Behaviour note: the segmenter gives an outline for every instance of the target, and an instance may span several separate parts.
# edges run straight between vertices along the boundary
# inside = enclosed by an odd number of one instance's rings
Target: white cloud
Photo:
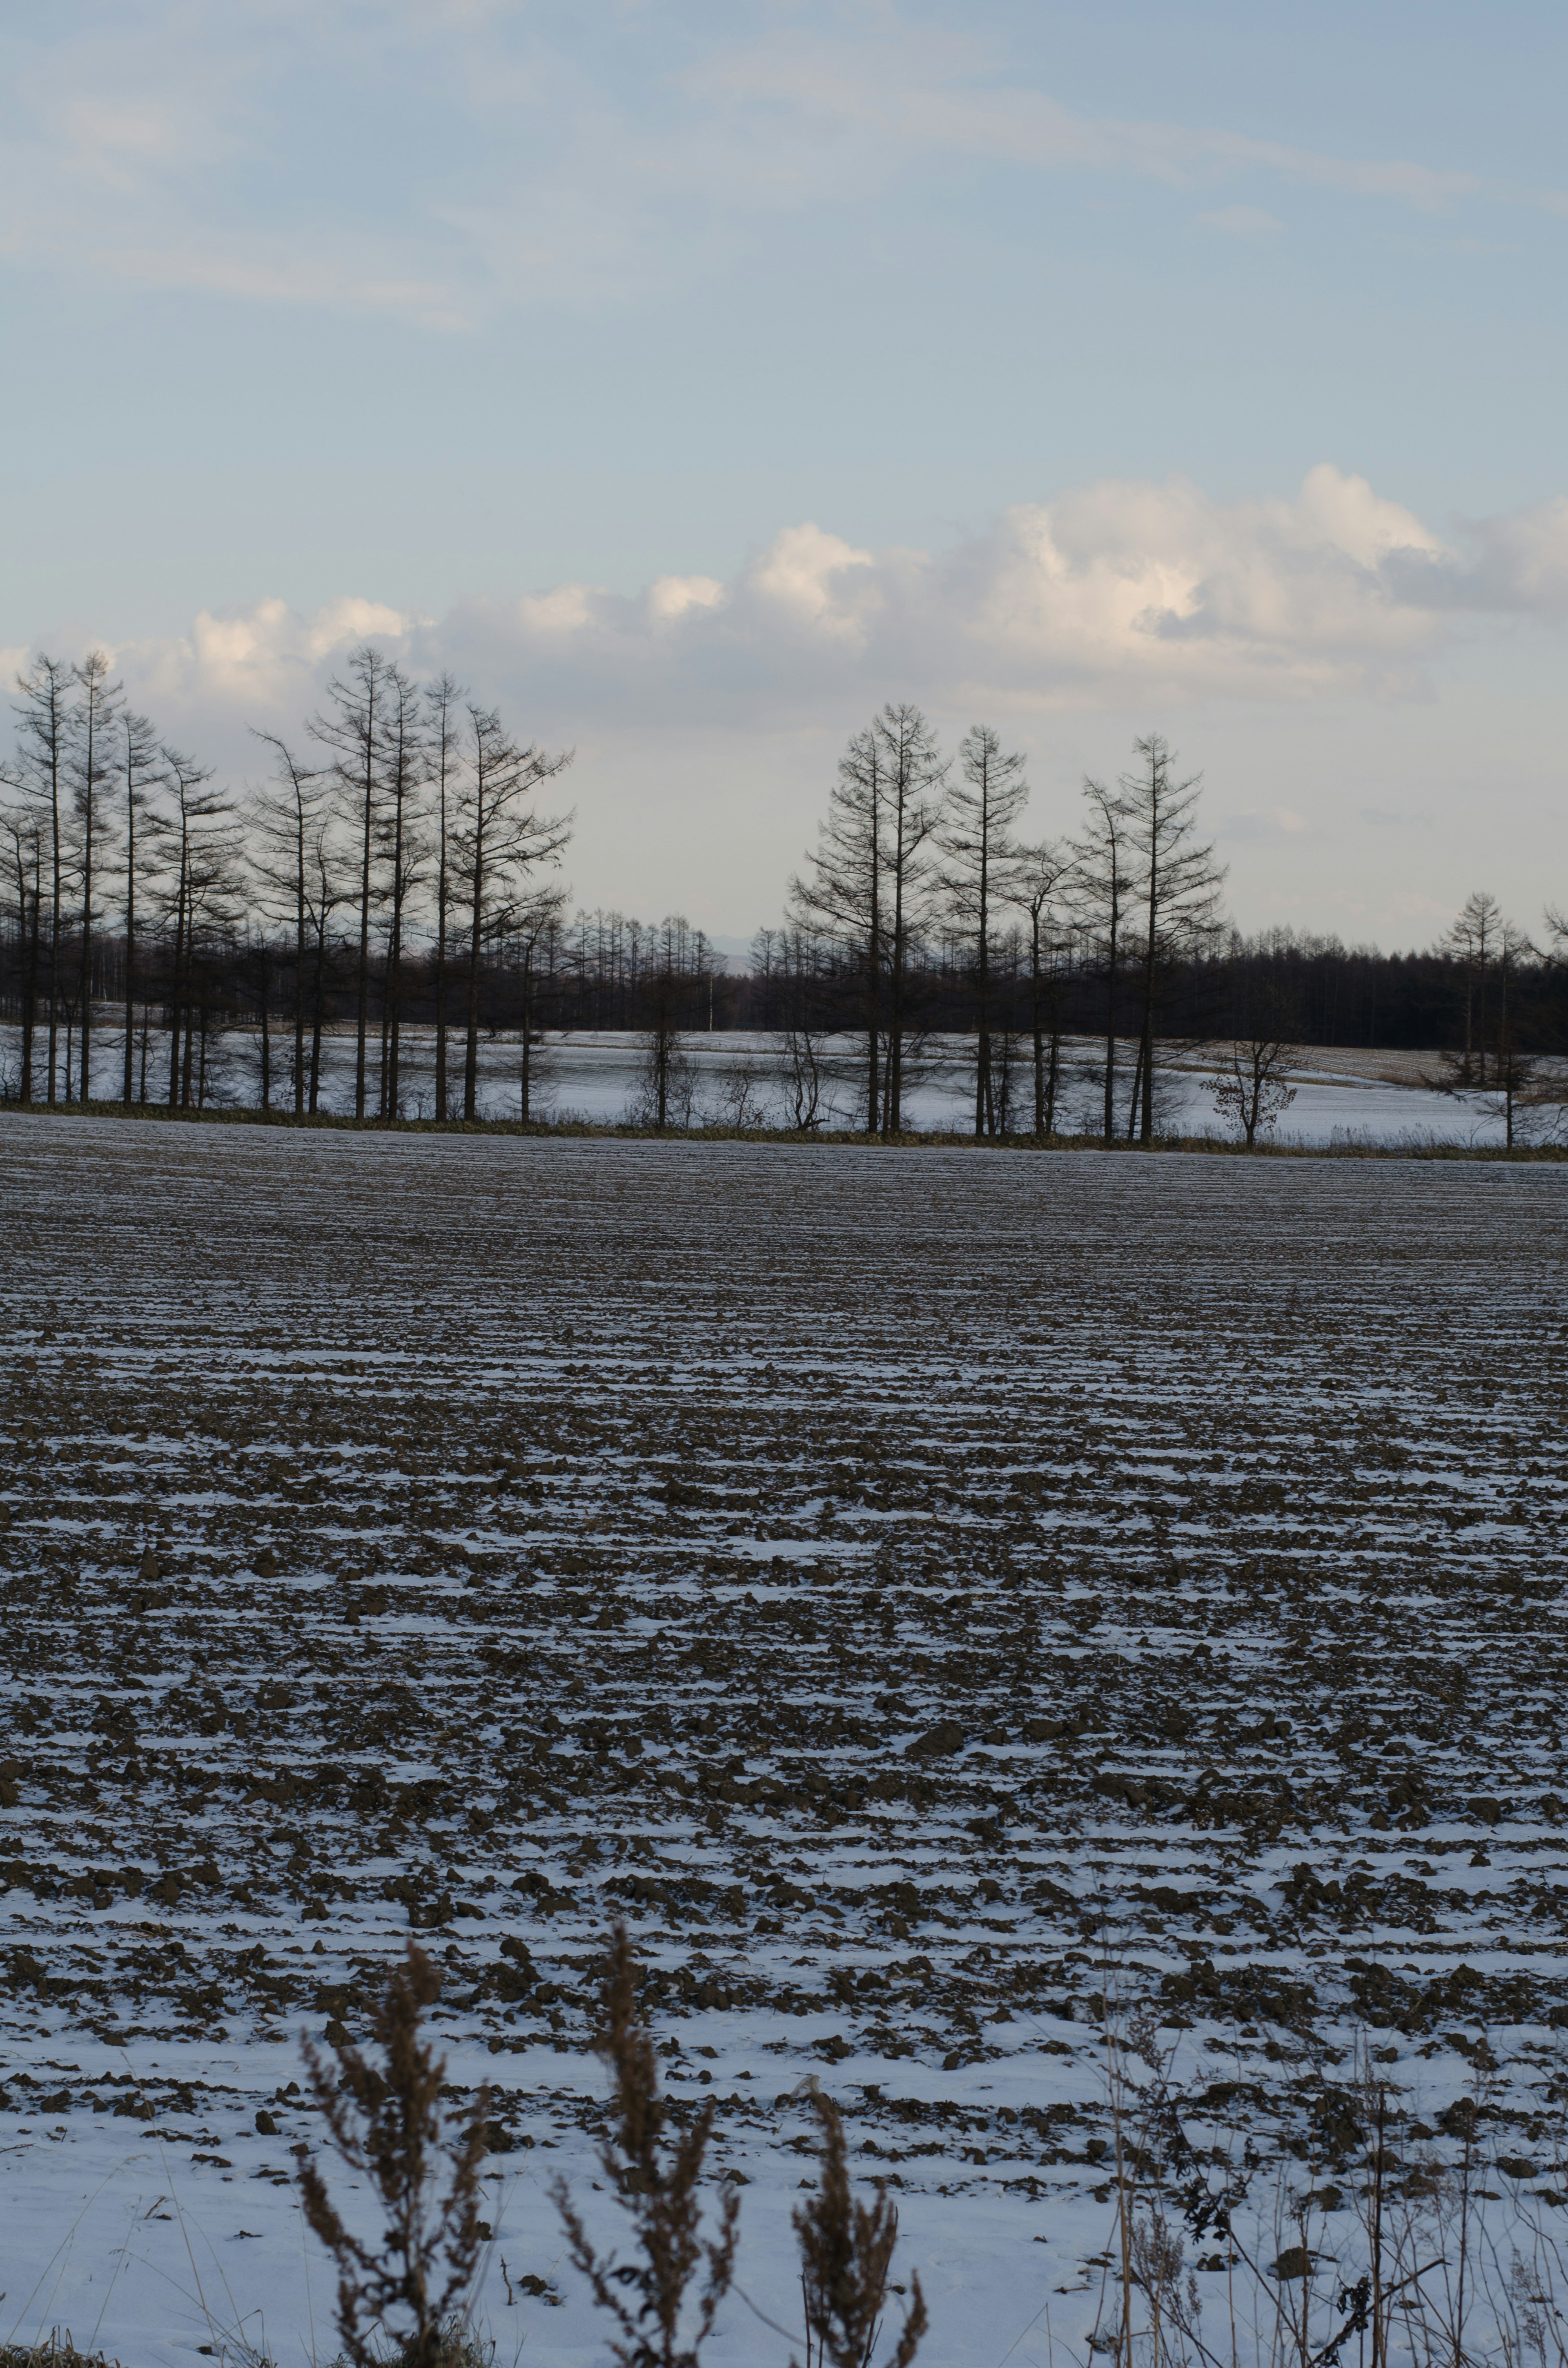
[[[656,624],[672,624],[693,611],[709,611],[722,605],[726,589],[718,579],[699,575],[680,577],[662,575],[650,587],[647,597],[649,615]]]
[[[113,653],[140,701],[156,709],[273,721],[306,711],[329,666],[358,641],[375,638],[418,671],[447,666],[542,729],[567,739],[597,729],[814,731],[888,697],[913,697],[941,711],[1024,715],[1119,707],[1165,713],[1201,701],[1290,703],[1426,697],[1430,663],[1462,634],[1529,613],[1550,621],[1568,609],[1568,501],[1472,526],[1451,546],[1406,508],[1325,462],[1311,471],[1294,496],[1221,503],[1187,483],[1106,482],[1005,512],[983,535],[944,551],[865,550],[809,521],[786,528],[730,577],[660,575],[637,598],[573,582],[509,598],[462,599],[437,620],[361,598],[344,598],[304,618],[273,597],[200,617],[181,638],[126,644]],[[1255,807],[1236,825],[1298,828],[1284,808]]]
[[[873,578],[860,572],[875,568],[872,552],[855,549],[809,522],[782,531],[744,579],[744,589],[758,604],[773,604],[793,625],[864,648],[878,599]]]
[[[327,604],[305,619],[278,598],[266,598],[215,613],[200,611],[187,637],[122,643],[110,649],[111,664],[123,674],[135,702],[182,714],[192,710],[225,709],[271,723],[282,712],[313,704],[330,663],[367,639],[401,650],[407,648],[415,621],[386,604],[347,596]]]

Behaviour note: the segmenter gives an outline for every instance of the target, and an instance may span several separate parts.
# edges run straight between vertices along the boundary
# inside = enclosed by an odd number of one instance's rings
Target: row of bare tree
[[[1157,734],[1135,742],[1135,766],[1114,785],[1085,781],[1085,827],[1074,840],[1028,842],[1017,830],[1028,792],[1022,755],[1006,751],[994,729],[977,724],[949,759],[918,708],[891,704],[849,741],[815,850],[790,889],[791,920],[798,929],[825,933],[847,952],[860,981],[868,1133],[901,1132],[916,953],[936,928],[956,947],[973,990],[975,1134],[1000,1133],[1006,1117],[997,1077],[998,958],[1010,915],[1020,921],[1028,950],[1035,1133],[1053,1133],[1061,1081],[1062,987],[1069,967],[1096,969],[1104,984],[1104,1134],[1118,1132],[1118,1051],[1127,1032],[1137,1039],[1126,1129],[1146,1142],[1154,1132],[1154,1051],[1162,1000],[1174,975],[1211,951],[1223,933],[1219,901],[1225,873],[1197,830],[1200,778],[1179,779],[1169,746]]]
[[[1140,739],[1119,780],[1085,781],[1082,829],[1057,842],[1024,835],[1025,762],[980,724],[949,756],[917,707],[889,704],[846,747],[816,846],[790,887],[785,927],[757,933],[748,976],[736,977],[679,918],[649,928],[615,912],[568,916],[557,871],[571,828],[546,796],[570,757],[522,741],[446,676],[421,686],[369,644],[355,652],[295,743],[266,732],[267,785],[239,799],[129,706],[100,653],[71,666],[40,656],[18,681],[15,756],[0,771],[0,836],[8,880],[0,935],[0,997],[19,1020],[20,1053],[4,1089],[28,1101],[101,1098],[93,1038],[117,1014],[105,1052],[123,1099],[202,1106],[217,1089],[213,1046],[233,1027],[254,1046],[254,1089],[265,1107],[321,1108],[324,1034],[352,1034],[354,1114],[393,1118],[410,1106],[404,1030],[434,1030],[433,1115],[479,1117],[481,1037],[503,1028],[517,1036],[520,1112],[530,1115],[531,1048],[541,1027],[631,1026],[649,1036],[648,1111],[663,1126],[680,1099],[679,1037],[694,1026],[760,1027],[783,1036],[795,1123],[822,1124],[831,1104],[874,1133],[898,1134],[933,1031],[971,1046],[973,1132],[1052,1133],[1092,1089],[1105,1134],[1148,1142],[1158,1129],[1161,1047],[1227,1044],[1223,1108],[1249,1142],[1283,1107],[1290,1050],[1302,1041],[1376,1042],[1380,1011],[1427,1045],[1460,1037],[1446,1082],[1512,1099],[1560,1020],[1563,921],[1538,946],[1478,894],[1431,957],[1392,958],[1325,941],[1240,940],[1221,919],[1222,869],[1199,826],[1199,777],[1183,778],[1161,736]],[[1366,1033],[1345,1037],[1339,989],[1350,982],[1366,1008]],[[1063,1043],[1089,1033],[1099,1052],[1065,1064]]]
[[[165,1097],[173,1107],[202,1101],[212,953],[244,947],[256,975],[250,998],[261,1022],[261,1099],[270,1106],[278,1071],[300,1111],[318,1107],[322,1034],[346,972],[355,1039],[355,1115],[398,1111],[404,988],[422,899],[430,908],[438,1114],[476,1115],[483,966],[496,943],[530,943],[561,912],[562,892],[546,878],[571,836],[568,817],[544,810],[540,796],[571,759],[514,737],[497,712],[469,699],[449,675],[421,688],[373,646],[358,649],[307,724],[305,750],[263,733],[273,778],[244,803],[214,787],[211,771],[174,746],[128,704],[98,652],[74,666],[40,656],[17,683],[16,753],[0,778],[11,796],[1,815],[19,962],[20,1099],[91,1097],[97,943],[113,917],[123,1011],[122,1099],[147,1099],[150,987],[159,990]],[[274,1020],[282,1009],[292,1035],[290,1055],[274,1050]],[[449,1043],[460,1038],[460,1084],[449,1075]]]

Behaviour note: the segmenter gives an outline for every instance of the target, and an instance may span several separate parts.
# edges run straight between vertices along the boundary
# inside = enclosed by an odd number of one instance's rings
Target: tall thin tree
[[[79,1100],[85,1104],[90,1099],[93,1016],[95,896],[108,825],[106,810],[116,768],[115,747],[118,720],[123,704],[121,685],[109,681],[109,661],[104,652],[93,649],[74,671],[79,695],[72,716],[71,754],[72,791],[77,835],[81,903],[78,953],[79,1049]]]
[[[404,947],[408,913],[424,858],[422,795],[429,777],[428,753],[422,728],[422,697],[416,686],[395,666],[388,669],[381,708],[381,849],[385,870],[386,947],[383,991],[379,1112],[382,1119],[395,1119],[400,1110]]]
[[[1074,877],[1074,854],[1048,841],[1019,849],[1007,876],[1008,899],[1024,912],[1028,941],[1034,1135],[1040,1140],[1055,1133],[1062,1069],[1062,972],[1072,932],[1064,906]]]
[[[943,861],[938,882],[955,934],[964,949],[971,973],[975,1029],[973,1131],[977,1139],[997,1132],[999,1115],[993,1070],[993,981],[996,911],[1006,896],[1017,854],[1012,828],[1028,794],[1022,753],[1005,753],[998,734],[989,726],[974,725],[960,745],[958,779],[949,787],[938,838]]]
[[[482,961],[485,946],[506,934],[524,893],[525,883],[539,866],[556,861],[570,837],[569,817],[541,814],[533,802],[538,791],[572,762],[572,751],[551,755],[534,744],[519,745],[506,730],[496,711],[469,706],[466,764],[457,800],[455,837],[464,874],[468,935],[463,1114],[471,1121],[478,1114],[478,1053],[481,1019]]]
[[[1162,985],[1171,964],[1212,944],[1220,933],[1219,901],[1226,872],[1197,834],[1196,811],[1202,786],[1201,774],[1181,781],[1175,778],[1173,751],[1157,733],[1134,741],[1140,769],[1119,777],[1126,837],[1137,870],[1141,974],[1139,1052],[1128,1131],[1131,1141],[1136,1118],[1140,1139],[1146,1145],[1153,1140],[1155,1024]]]
[[[453,898],[453,821],[461,765],[466,692],[449,672],[443,672],[427,687],[426,694],[428,760],[434,798],[435,875],[434,1013],[436,1034],[435,1057],[435,1115],[438,1121],[449,1117],[449,999],[451,912]]]
[[[17,679],[17,767],[20,787],[40,815],[50,882],[45,1100],[51,1105],[57,1100],[59,1085],[58,1042],[62,1000],[62,941],[66,870],[65,831],[74,668],[42,654]]]
[[[213,770],[165,743],[160,752],[169,810],[165,829],[173,877],[168,895],[167,928],[170,940],[168,1103],[171,1108],[189,1107],[197,1094],[198,954],[207,924],[224,905],[231,888],[234,850],[223,829],[233,807],[222,794],[208,788]],[[201,1053],[205,1058],[205,1029],[201,1030]]]
[[[1103,1135],[1108,1144],[1116,1133],[1116,1090],[1119,985],[1123,953],[1122,939],[1129,887],[1125,804],[1121,798],[1093,779],[1085,779],[1083,794],[1091,810],[1085,836],[1073,846],[1074,874],[1087,937],[1096,950],[1105,992],[1103,1084]]]
[[[269,899],[272,913],[292,929],[292,1103],[296,1115],[304,1112],[307,1097],[305,1039],[307,1006],[307,959],[313,907],[311,894],[312,852],[316,828],[324,825],[324,793],[319,772],[306,765],[279,735],[257,730],[255,734],[273,753],[273,782],[251,801],[249,815],[254,836],[252,861],[266,908]]]
[[[18,1012],[20,1027],[20,1064],[17,1081],[17,1100],[27,1105],[33,1099],[43,850],[43,838],[38,813],[26,805],[18,805],[0,812],[0,835],[6,842],[6,887],[16,897],[18,964]],[[7,768],[0,768],[0,780],[6,787],[16,787],[16,776]]]
[[[941,823],[949,768],[937,745],[935,734],[920,710],[906,702],[886,705],[872,727],[879,748],[884,791],[884,865],[887,882],[887,933],[888,1010],[883,1134],[895,1135],[902,1131],[913,951],[932,876],[930,842]]]
[[[858,1020],[866,1041],[865,1128],[874,1135],[881,1125],[883,1104],[881,1066],[884,965],[883,926],[882,775],[880,742],[874,729],[869,728],[853,735],[841,757],[816,848],[808,857],[809,875],[795,875],[789,887],[790,910],[796,932],[812,938],[824,931],[844,948],[859,1008]]]
[[[354,986],[356,1030],[355,1116],[364,1118],[367,1102],[367,1053],[369,996],[371,916],[375,894],[373,869],[381,807],[383,707],[391,690],[392,661],[369,643],[349,654],[346,680],[334,677],[327,686],[328,712],[311,717],[306,729],[329,751],[329,767],[337,787],[344,820],[354,840],[358,871],[357,919],[358,940]]]
[[[139,891],[150,868],[145,821],[153,808],[153,791],[160,778],[161,760],[156,731],[148,718],[128,709],[121,714],[119,763],[121,789],[124,904],[123,1053],[121,1099],[129,1106],[135,1098],[135,1007],[140,980],[138,962]]]

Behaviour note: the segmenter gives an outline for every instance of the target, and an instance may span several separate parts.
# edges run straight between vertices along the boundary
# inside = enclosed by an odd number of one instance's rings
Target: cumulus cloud
[[[942,711],[1026,714],[1113,705],[1165,712],[1199,701],[1294,702],[1424,696],[1430,663],[1459,635],[1529,614],[1550,620],[1568,610],[1568,501],[1464,528],[1452,543],[1361,479],[1322,463],[1292,496],[1221,503],[1188,483],[1106,482],[1005,511],[983,534],[943,551],[859,548],[813,521],[789,526],[729,577],[663,575],[635,596],[572,582],[506,598],[461,599],[440,618],[420,616],[364,598],[344,598],[304,618],[276,597],[199,616],[187,636],[126,644],[114,654],[141,700],[168,713],[200,711],[267,720],[307,709],[330,666],[358,641],[375,639],[420,672],[444,665],[556,735],[599,728],[817,730],[886,697],[910,696]],[[1283,810],[1256,809],[1252,828],[1293,829]]]
[[[411,642],[415,620],[385,604],[352,597],[333,600],[306,619],[274,596],[214,613],[201,611],[186,637],[125,643],[110,652],[113,664],[122,671],[138,701],[176,713],[205,707],[256,712],[267,717],[312,702],[332,660],[365,640],[405,651]]]

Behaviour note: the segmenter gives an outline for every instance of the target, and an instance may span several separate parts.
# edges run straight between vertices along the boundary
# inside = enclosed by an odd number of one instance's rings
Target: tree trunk
[[[464,1068],[464,1118],[470,1121],[477,1117],[477,1080],[480,1004],[480,969],[484,879],[483,865],[483,782],[477,791],[473,864],[471,883],[472,910],[468,973],[468,1000]]]
[[[1047,1133],[1043,1019],[1043,985],[1038,914],[1031,916],[1030,962],[1031,966],[1031,1030],[1034,1100],[1034,1133],[1037,1139],[1043,1139]]]
[[[266,949],[264,941],[260,952],[260,988],[259,992],[261,1031],[260,1056],[260,1085],[262,1110],[269,1112],[271,1105],[271,1046],[269,1026],[269,999]]]
[[[41,873],[35,859],[31,929],[26,932],[25,913],[26,898],[24,894],[24,925],[27,953],[23,992],[21,1100],[28,1105],[34,1100],[34,1070],[39,971],[40,955],[41,904]]]
[[[303,820],[301,816],[297,847],[295,951],[293,982],[293,1109],[296,1115],[303,1113],[306,1088],[305,1071],[305,965],[307,914]]]
[[[319,1112],[319,1098],[325,983],[325,915],[324,910],[316,928],[316,940],[308,1102],[309,1114]]]
[[[127,1107],[131,1103],[133,1091],[135,934],[136,922],[135,905],[135,815],[133,785],[128,780],[127,813],[124,1020],[124,1052],[121,1097]]]

